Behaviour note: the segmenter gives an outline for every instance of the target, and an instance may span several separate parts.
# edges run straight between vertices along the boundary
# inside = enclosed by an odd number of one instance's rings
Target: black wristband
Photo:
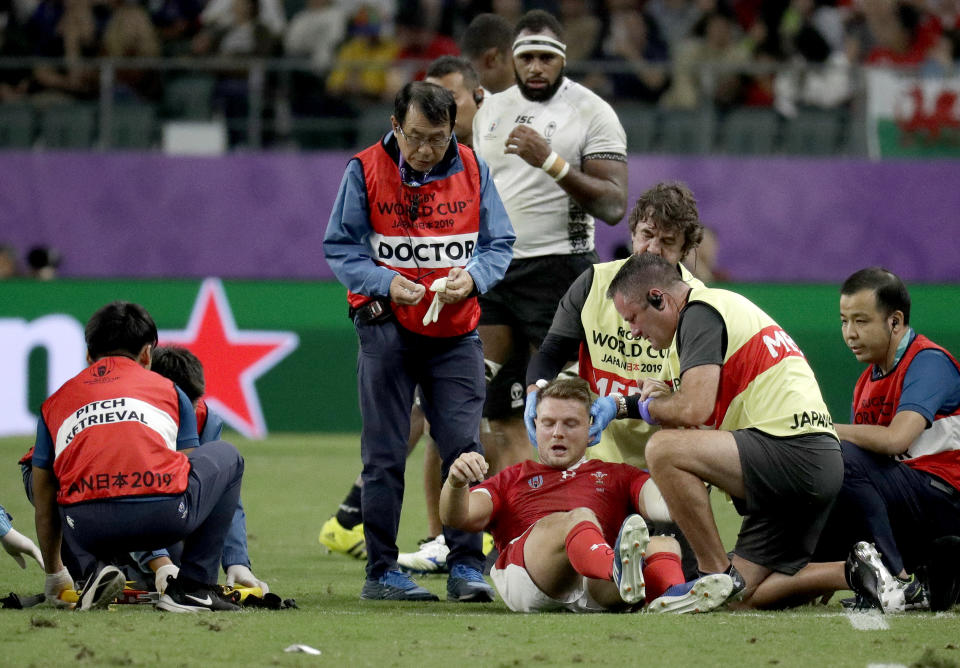
[[[639,408],[640,395],[638,394],[628,395],[626,399],[627,403],[627,417],[630,419],[642,419]]]

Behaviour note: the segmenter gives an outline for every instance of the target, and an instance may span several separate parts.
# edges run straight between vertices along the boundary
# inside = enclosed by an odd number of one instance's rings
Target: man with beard
[[[525,370],[531,350],[538,348],[550,327],[558,302],[575,279],[599,259],[594,249],[594,217],[614,225],[625,215],[627,202],[626,135],[613,109],[594,93],[564,76],[566,46],[560,21],[546,11],[534,10],[525,14],[515,26],[513,49],[516,84],[505,91],[487,97],[475,117],[473,135],[476,153],[489,163],[494,180],[517,235],[512,262],[504,279],[491,291],[481,296],[482,315],[479,328],[490,381],[484,415],[491,421],[484,442],[494,473],[527,458],[526,432],[520,416],[524,405]]]

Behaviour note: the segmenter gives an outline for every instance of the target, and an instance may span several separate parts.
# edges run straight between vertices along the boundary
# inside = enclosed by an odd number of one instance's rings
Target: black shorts
[[[842,485],[843,463],[838,440],[829,434],[813,434],[779,439],[753,429],[733,431],[738,448],[746,499],[733,498],[736,509],[744,518],[734,551],[740,557],[775,571],[790,575],[798,571],[809,562],[835,499]]]
[[[515,331],[513,339],[513,348],[510,356],[494,377],[492,381],[487,384],[483,416],[492,419],[506,419],[510,417],[522,415],[525,406],[526,390],[526,371],[530,358],[530,345],[527,338]]]
[[[478,298],[481,309],[480,325],[508,325],[516,332],[520,331],[533,346],[538,347],[550,328],[560,300],[575,280],[587,269],[600,260],[594,251],[586,254],[549,256],[515,260],[511,262],[503,279],[489,291]]]
[[[480,325],[505,325],[511,327],[513,334],[513,348],[511,355],[488,386],[483,417],[501,419],[522,414],[525,399],[526,373],[531,347],[538,347],[549,330],[560,300],[577,277],[599,260],[595,252],[585,254],[539,257],[512,261],[504,278],[488,292],[479,296],[481,311]]]

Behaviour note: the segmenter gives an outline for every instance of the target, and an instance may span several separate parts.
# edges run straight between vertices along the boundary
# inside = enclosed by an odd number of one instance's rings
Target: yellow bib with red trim
[[[766,313],[743,296],[726,290],[706,288],[694,288],[689,295],[688,304],[700,302],[713,307],[723,319],[727,332],[727,348],[722,366],[716,403],[709,425],[717,429],[730,430],[753,428],[775,437],[787,437],[813,433],[825,433],[836,436],[832,420],[812,370],[802,352],[790,336]]]
[[[673,371],[679,368],[675,346],[662,351],[654,350],[646,340],[633,338],[629,327],[606,294],[612,280],[627,259],[623,259],[594,265],[594,275],[590,290],[581,312],[581,322],[587,339],[580,344],[579,363],[579,375],[588,382],[593,392],[602,397],[615,393],[626,395],[636,394],[643,379],[652,378],[665,381],[675,388],[680,381]],[[642,468],[646,467],[644,453],[646,442],[657,429],[643,420],[615,420],[604,431],[600,443],[587,451],[588,458],[614,462],[625,462]],[[704,287],[703,283],[695,277],[681,264],[679,268],[684,281],[692,287]]]

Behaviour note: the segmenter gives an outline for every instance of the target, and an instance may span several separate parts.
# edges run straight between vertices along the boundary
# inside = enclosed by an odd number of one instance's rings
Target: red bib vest
[[[422,282],[427,291],[420,303],[412,306],[391,303],[398,321],[404,328],[420,334],[437,337],[457,336],[473,330],[479,321],[480,311],[476,297],[470,297],[458,303],[444,305],[437,322],[424,326],[423,319],[435,295],[428,289],[433,281],[446,276],[453,267],[464,267],[473,255],[477,243],[480,215],[480,170],[473,151],[462,145],[458,146],[464,169],[453,175],[416,187],[402,183],[398,166],[380,143],[356,154],[363,167],[372,232],[369,238],[371,256],[376,263],[394,270],[410,280]],[[368,296],[347,292],[351,307],[358,307],[372,299]]]
[[[910,364],[919,352],[930,349],[943,351],[960,372],[960,364],[949,352],[922,335],[917,334],[894,369],[887,375],[877,379],[871,377],[872,365],[865,370],[859,379],[854,391],[854,423],[887,426],[892,422],[900,402],[905,377]],[[934,474],[960,490],[960,442],[956,439],[957,424],[960,420],[960,406],[950,414],[935,415],[933,425],[922,433],[899,458],[912,468]]]
[[[187,488],[190,464],[185,454],[175,451],[180,420],[178,395],[172,381],[145,369],[128,357],[113,356],[100,359],[66,383],[41,405],[42,417],[50,432],[54,447],[54,472],[59,484],[58,503],[64,505],[93,500],[145,495],[179,494]]]

